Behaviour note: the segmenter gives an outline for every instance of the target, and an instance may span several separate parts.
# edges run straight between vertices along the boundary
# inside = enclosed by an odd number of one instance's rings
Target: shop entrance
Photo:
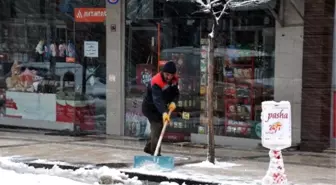
[[[80,99],[84,105],[80,105],[83,113],[81,119],[75,119],[75,130],[85,132],[100,134],[106,132],[106,32],[105,24],[101,23],[97,23],[75,22],[74,28],[75,30],[74,35],[74,43],[77,55],[77,62],[81,69],[75,73],[75,78],[80,79],[76,81],[76,98]],[[97,51],[99,57],[88,57],[84,55],[84,46],[86,41],[97,42],[98,46]]]
[[[147,125],[147,118],[142,115],[141,106],[143,97],[146,87],[146,85],[154,74],[156,73],[156,69],[158,57],[158,30],[156,22],[149,22],[144,22],[131,23],[129,21],[126,26],[126,48],[125,53],[126,62],[125,85],[126,97],[125,124],[124,135],[141,138],[145,137],[145,132]]]
[[[158,56],[157,48],[158,42],[158,29],[156,24],[134,25],[128,24],[126,28],[126,46],[127,44],[126,51],[126,65],[129,65],[125,68],[129,71],[126,72],[126,80],[128,83],[126,88],[128,93],[135,93],[135,94],[143,92],[144,88],[143,87],[146,79],[141,79],[141,76],[138,75],[144,70],[155,70],[154,66],[157,66]],[[156,71],[152,71],[153,74]]]

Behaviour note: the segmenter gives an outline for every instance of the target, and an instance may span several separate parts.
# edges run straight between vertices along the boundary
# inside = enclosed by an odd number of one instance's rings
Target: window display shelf
[[[254,109],[255,105],[254,98],[254,57],[241,57],[237,56],[238,60],[231,62],[229,58],[225,59],[225,66],[223,70],[224,76],[224,81],[226,85],[224,91],[224,107],[225,105],[224,113],[225,119],[224,123],[225,127],[225,135],[230,136],[247,137],[251,137],[252,129],[253,125],[250,120],[254,120]]]

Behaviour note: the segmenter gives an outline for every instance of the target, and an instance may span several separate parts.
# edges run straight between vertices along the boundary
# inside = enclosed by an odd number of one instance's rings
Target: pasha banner
[[[274,101],[266,101],[262,103],[262,142],[263,146],[270,149],[281,150],[287,148],[291,146],[291,104],[287,101],[276,102]]]
[[[6,117],[12,117],[17,118],[37,120],[54,121],[56,120],[56,95],[54,94],[29,93],[23,92],[16,92],[6,91]]]

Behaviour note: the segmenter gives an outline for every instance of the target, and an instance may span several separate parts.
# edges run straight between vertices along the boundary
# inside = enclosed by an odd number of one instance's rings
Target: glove
[[[162,117],[163,121],[163,123],[169,123],[170,121],[170,115],[169,117],[168,113],[164,112],[166,113],[163,113]]]
[[[176,108],[176,104],[173,102],[171,102],[168,107],[169,110],[174,111]]]

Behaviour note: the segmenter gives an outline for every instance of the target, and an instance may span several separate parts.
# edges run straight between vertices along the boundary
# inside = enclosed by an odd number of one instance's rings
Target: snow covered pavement
[[[11,133],[0,132],[0,170],[7,170],[2,174],[12,173],[12,175],[19,175],[17,179],[13,178],[11,185],[16,185],[14,181],[19,183],[19,179],[30,178],[28,174],[33,178],[32,183],[42,181],[40,176],[58,178],[63,178],[64,181],[69,180],[75,181],[79,183],[92,185],[99,182],[101,176],[107,171],[109,176],[114,173],[116,179],[121,178],[127,174],[129,178],[122,179],[125,183],[134,184],[140,183],[148,185],[146,180],[158,183],[164,181],[172,181],[181,183],[189,181],[188,185],[197,183],[190,183],[191,181],[216,182],[223,184],[234,185],[258,185],[268,169],[268,152],[262,151],[237,150],[229,148],[220,148],[215,151],[219,161],[218,165],[213,165],[205,162],[198,163],[206,159],[206,150],[202,149],[176,146],[165,144],[163,148],[165,155],[174,156],[177,162],[175,170],[171,172],[160,172],[143,169],[132,169],[133,159],[134,155],[143,155],[142,150],[144,143],[134,141],[109,139],[81,138],[74,138],[54,136],[47,136],[39,134]],[[303,155],[302,154],[284,156],[285,168],[285,172],[290,182],[296,185],[332,185],[336,183],[335,168],[335,157],[327,155],[316,156],[309,154]],[[35,169],[26,165],[22,166],[22,162],[27,164],[36,163],[35,167],[38,168],[44,167],[53,169]],[[12,159],[16,154],[20,157],[11,161],[3,161],[2,156],[7,156]],[[89,170],[80,169],[76,170],[62,170],[61,167],[64,169],[76,169],[80,166]],[[104,164],[114,169],[102,167]],[[0,184],[9,185],[9,183],[2,183],[0,177]],[[58,164],[60,167],[53,167],[53,164]],[[39,181],[34,179],[34,176],[38,176]],[[63,167],[68,165],[72,167]],[[42,185],[47,183],[39,183]],[[26,185],[32,184],[24,183]]]
[[[5,157],[0,159],[0,175],[4,174],[3,178],[0,179],[0,184],[21,185],[23,184],[28,185],[38,185],[45,184],[54,185],[62,183],[64,185],[97,185],[103,182],[107,184],[142,185],[145,184],[136,177],[130,178],[126,175],[118,170],[105,167],[103,167],[96,169],[86,169],[82,168],[74,171],[72,170],[64,170],[58,167],[56,163],[44,160],[37,160],[40,162],[45,162],[48,164],[56,164],[52,169],[34,168],[22,163],[18,163],[11,161],[11,157]],[[188,171],[179,170],[172,172],[156,172],[146,169],[129,169],[130,172],[139,172],[143,174],[158,175],[168,176],[168,178],[178,178],[188,180],[190,179],[197,180],[201,182],[208,182],[231,185],[255,185],[260,184],[258,180],[245,179],[245,183],[242,178],[236,177],[220,176],[220,178],[216,175],[211,178],[214,180],[210,181],[210,176],[195,173]],[[229,168],[233,166],[237,166],[237,164],[231,163],[219,163],[216,165],[206,162],[199,163],[201,164],[187,165],[193,167],[201,166],[207,168]],[[178,185],[177,183],[173,182],[164,181],[159,184],[162,185]],[[59,162],[59,165],[65,164],[68,165],[68,163]],[[121,171],[127,171],[126,169]]]
[[[141,169],[113,169],[106,167],[87,169],[81,168],[77,170],[67,170],[61,169],[58,165],[70,165],[72,164],[61,162],[53,162],[45,160],[36,160],[48,164],[55,164],[51,169],[35,168],[27,165],[23,163],[13,162],[11,157],[0,158],[0,172],[1,176],[0,180],[0,184],[9,185],[41,185],[45,184],[52,185],[60,184],[67,185],[98,185],[102,183],[107,184],[134,185],[143,185],[148,183],[144,181],[140,181],[136,176],[132,178],[125,174],[127,172],[131,173],[146,174],[153,176],[166,176],[170,182],[162,181],[159,185],[178,185],[183,183],[176,184],[173,179],[181,179],[186,182],[189,180],[218,184],[229,185],[261,185],[261,178],[241,176],[240,175],[231,173],[233,168],[238,168],[243,169],[245,167],[249,168],[249,166],[245,164],[241,164],[225,162],[219,162],[215,165],[208,162],[204,162],[186,165],[182,167],[177,167],[173,172],[162,172],[154,171],[145,168]],[[294,183],[290,180],[298,180],[302,177],[294,176],[289,174],[290,185],[332,185],[332,183],[325,183],[321,177],[321,182],[311,183]],[[240,173],[245,173],[242,169]],[[248,168],[244,171],[249,171]]]
[[[61,184],[66,185],[89,185],[86,183],[78,182],[70,179],[59,177],[41,174],[40,175],[25,173],[19,173],[15,172],[17,171],[0,169],[1,179],[1,184],[8,185],[24,185],[22,184],[29,185],[39,185],[44,184],[53,185],[57,185]]]
[[[72,170],[64,170],[55,165],[52,169],[38,169],[34,168],[22,163],[17,163],[10,161],[10,158],[0,158],[0,172],[1,176],[0,180],[0,184],[4,184],[5,181],[9,185],[39,185],[44,184],[53,185],[57,185],[61,184],[66,185],[98,185],[100,181],[106,176],[111,177],[108,179],[112,179],[113,184],[117,184],[140,185],[143,183],[136,178],[130,178],[126,175],[117,170],[104,167],[98,169],[86,170],[82,168],[74,171]]]

